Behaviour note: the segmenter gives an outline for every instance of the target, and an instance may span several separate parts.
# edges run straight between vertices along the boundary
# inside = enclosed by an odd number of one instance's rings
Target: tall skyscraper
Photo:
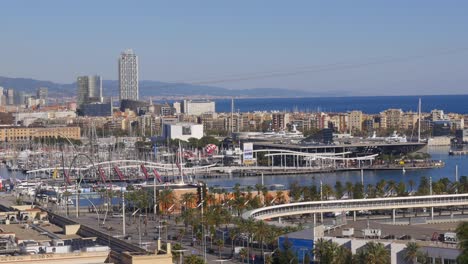
[[[0,86],[0,106],[2,106],[6,105],[6,96],[4,94],[4,88]]]
[[[88,76],[89,90],[89,95],[88,95],[91,101],[96,102],[102,102],[102,81],[101,77],[97,75],[92,75],[94,76]]]
[[[139,91],[138,68],[138,56],[134,54],[133,50],[129,49],[121,53],[118,63],[119,79],[119,84],[120,100],[139,100]]]
[[[77,79],[78,96],[77,100],[77,104],[79,105],[97,102],[102,102],[102,82],[101,77],[97,75],[91,76],[79,76]]]
[[[7,104],[10,105],[14,105],[14,98],[15,92],[14,90],[10,88],[9,90],[8,88],[6,93],[7,99]]]

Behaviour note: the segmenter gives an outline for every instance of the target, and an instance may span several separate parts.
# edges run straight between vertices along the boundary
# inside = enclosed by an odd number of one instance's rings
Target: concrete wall
[[[71,225],[65,225],[64,228],[65,235],[72,235],[77,234],[81,226],[82,225],[77,224],[73,224]]]

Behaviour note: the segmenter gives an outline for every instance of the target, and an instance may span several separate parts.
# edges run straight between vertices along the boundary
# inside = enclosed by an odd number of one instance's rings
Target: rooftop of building
[[[314,239],[314,230],[312,229],[303,229],[305,230],[301,230],[283,235],[279,237],[285,237],[293,239],[301,239],[310,240]]]

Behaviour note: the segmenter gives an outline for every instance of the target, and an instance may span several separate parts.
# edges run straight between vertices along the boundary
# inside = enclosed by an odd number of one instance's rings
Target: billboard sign
[[[253,164],[254,160],[253,155],[253,143],[244,143],[243,146],[243,158],[244,164]]]

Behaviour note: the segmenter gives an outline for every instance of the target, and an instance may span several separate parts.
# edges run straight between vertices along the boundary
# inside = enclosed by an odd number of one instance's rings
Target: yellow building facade
[[[27,127],[11,126],[6,127],[0,127],[0,141],[2,142],[9,141],[7,142],[20,141],[26,141],[31,140],[35,138],[56,138],[60,137],[79,140],[81,136],[80,135],[80,127],[76,126],[54,127]]]

